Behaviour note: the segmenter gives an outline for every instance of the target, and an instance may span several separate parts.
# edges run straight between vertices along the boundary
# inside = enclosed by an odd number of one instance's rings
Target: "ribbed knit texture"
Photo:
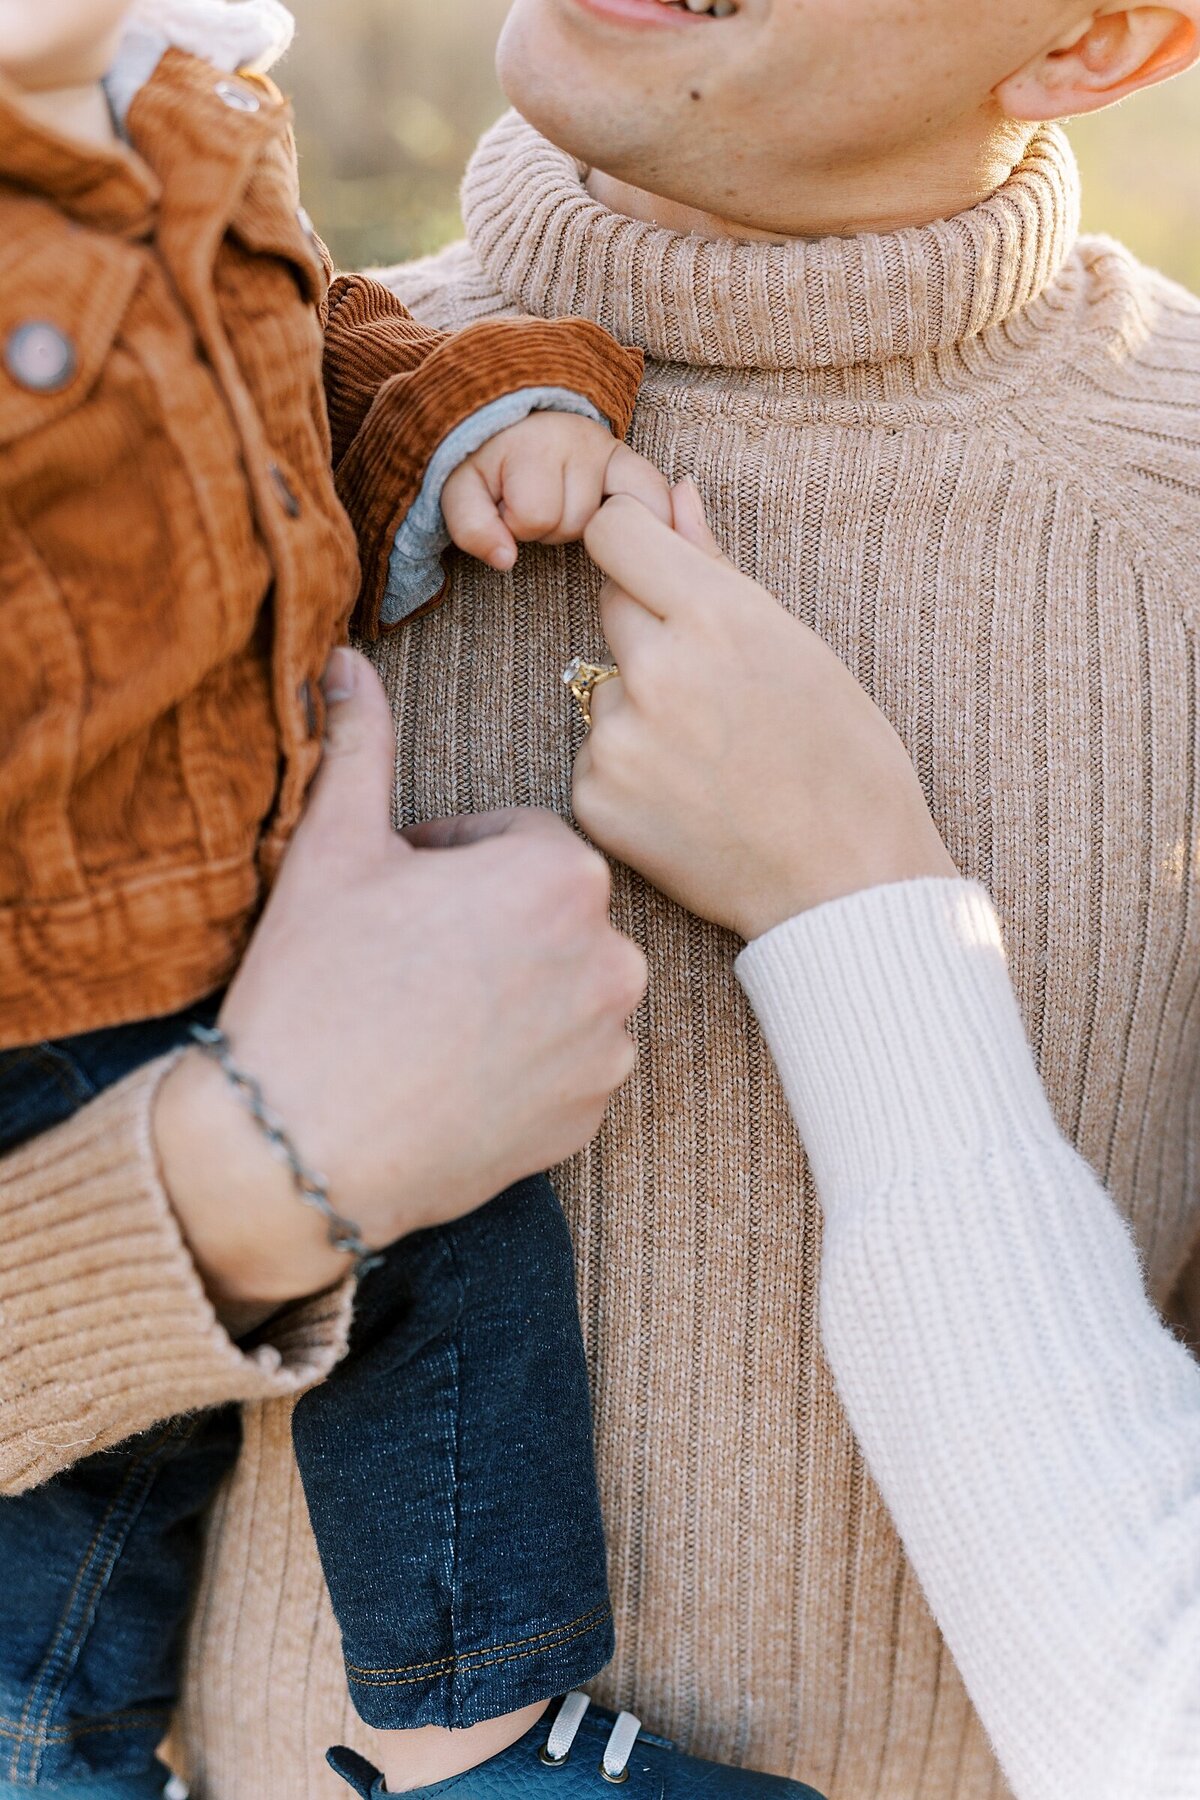
[[[995,916],[981,890],[946,881],[884,887],[817,910],[770,933],[743,954],[738,969],[759,1014],[814,1164],[826,1222],[822,1309],[825,1343],[849,1416],[1020,1800],[1196,1800],[1200,1781],[1200,1367],[1152,1310],[1130,1232],[1090,1170],[1057,1133],[1037,1079],[1006,973]]]
[[[1025,1041],[994,910],[981,887],[954,882],[912,882],[814,910],[751,943],[738,958],[737,971],[763,1028],[807,1149],[825,1214],[840,1195],[866,1192],[925,1164],[931,1144],[963,1156],[1004,1144],[1021,1134],[1056,1142],[1059,1134]],[[906,959],[898,968],[894,940],[907,922]],[[930,1067],[930,1014],[939,1019],[936,1060]],[[819,1055],[809,1034],[809,1019],[821,1033]],[[871,933],[877,918],[883,923],[876,942]],[[980,1044],[980,1018],[990,1029]]]
[[[1005,190],[964,218],[923,231],[789,248],[704,244],[607,214],[586,196],[573,162],[511,118],[484,140],[465,189],[470,244],[388,278],[422,318],[444,328],[515,310],[603,321],[650,353],[632,441],[674,475],[694,473],[728,552],[829,640],[899,728],[959,866],[994,893],[1012,948],[1016,988],[1057,1115],[1131,1217],[1157,1299],[1165,1298],[1193,1248],[1200,1216],[1188,1142],[1200,1049],[1200,909],[1195,905],[1197,670],[1193,633],[1200,578],[1200,308],[1109,243],[1074,244],[1077,176],[1064,138],[1046,131]],[[985,1736],[854,1441],[819,1344],[820,1213],[784,1095],[733,972],[735,945],[621,874],[614,914],[649,953],[653,986],[637,1024],[640,1060],[596,1145],[559,1175],[576,1233],[621,1647],[601,1689],[701,1751],[799,1773],[840,1800],[995,1800],[1006,1791]],[[352,1725],[302,1503],[287,1461],[286,1408],[251,1409],[246,1450],[214,1525],[192,1643],[182,1740],[207,1800],[335,1800],[320,1752]],[[516,802],[567,808],[578,725],[559,676],[569,654],[601,651],[594,574],[579,551],[532,550],[508,578],[458,562],[448,603],[377,653],[400,723],[398,814],[405,819]]]
[[[36,1485],[85,1455],[100,1451],[177,1413],[224,1404],[297,1394],[327,1373],[344,1350],[350,1313],[350,1284],[287,1312],[265,1329],[258,1347],[244,1352],[227,1335],[206,1295],[159,1180],[152,1146],[151,1116],[158,1085],[174,1058],[148,1064],[74,1117],[6,1158],[0,1222],[0,1360],[5,1372],[0,1407],[0,1491],[11,1494]]]
[[[586,316],[661,362],[750,371],[842,370],[947,350],[1011,318],[1057,276],[1078,228],[1078,191],[1071,154],[1060,132],[1048,130],[1034,142],[1024,166],[998,197],[950,221],[886,235],[768,245],[685,236],[608,212],[592,201],[580,183],[578,166],[511,114],[488,135],[468,174],[463,196],[470,246],[484,281],[513,307],[538,317]]]

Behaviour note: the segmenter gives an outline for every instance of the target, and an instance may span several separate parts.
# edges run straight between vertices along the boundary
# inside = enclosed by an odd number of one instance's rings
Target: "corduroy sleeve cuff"
[[[353,1293],[352,1281],[282,1312],[256,1335],[254,1349],[241,1349],[223,1328],[207,1295],[160,1181],[151,1133],[151,1115],[158,1084],[173,1062],[168,1057],[137,1072],[65,1123],[11,1154],[0,1167],[0,1490],[10,1493],[38,1485],[74,1462],[179,1414],[223,1404],[293,1395],[323,1379],[346,1348]]]
[[[985,890],[964,881],[938,879],[884,886],[828,904],[789,921],[747,946],[736,967],[771,1048],[827,1210],[894,1176],[1022,1134],[1056,1138],[1058,1133],[1033,1060],[1008,975],[998,920]]]
[[[341,275],[332,280],[324,306],[323,374],[335,469],[341,463],[387,380],[416,370],[430,355],[450,341],[449,335],[419,323],[396,296],[375,279],[359,275]]]
[[[463,423],[505,397],[529,390],[565,390],[585,401],[609,423],[615,436],[623,439],[630,426],[643,369],[641,352],[623,349],[591,322],[571,320],[549,322],[505,319],[480,322],[444,341],[410,373],[393,376],[384,383],[337,467],[338,493],[357,530],[364,578],[355,627],[368,638],[380,634],[392,554],[400,526],[421,491],[425,473],[439,446]]]

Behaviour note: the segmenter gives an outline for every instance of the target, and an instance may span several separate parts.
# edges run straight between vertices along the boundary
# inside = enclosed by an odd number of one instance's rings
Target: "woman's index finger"
[[[608,500],[593,517],[583,539],[591,559],[634,600],[661,620],[669,619],[692,602],[703,573],[712,574],[712,560],[633,499],[618,495]]]
[[[602,590],[599,602],[601,622],[612,657],[635,687],[643,653],[651,648],[656,640],[661,640],[663,620],[610,579]]]

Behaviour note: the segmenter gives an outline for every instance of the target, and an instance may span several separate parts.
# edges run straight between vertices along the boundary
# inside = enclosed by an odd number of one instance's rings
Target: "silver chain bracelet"
[[[287,1165],[301,1201],[321,1214],[327,1222],[329,1242],[333,1249],[353,1257],[355,1274],[360,1278],[383,1263],[384,1258],[365,1243],[359,1226],[338,1212],[330,1198],[327,1180],[304,1163],[282,1121],[267,1105],[260,1083],[235,1063],[229,1038],[222,1030],[193,1023],[189,1031],[197,1047],[216,1063],[259,1128],[276,1157]]]

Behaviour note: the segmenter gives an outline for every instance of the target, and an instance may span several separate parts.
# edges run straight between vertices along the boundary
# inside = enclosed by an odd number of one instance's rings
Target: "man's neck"
[[[18,90],[18,102],[22,109],[38,123],[62,135],[92,146],[111,147],[118,139],[106,93],[101,82],[91,82],[80,85],[54,89]]]
[[[590,196],[613,212],[684,234],[752,242],[786,242],[793,239],[889,232],[950,217],[981,203],[1005,183],[1022,160],[1033,132],[1031,127],[1005,120],[980,143],[977,137],[948,158],[943,145],[935,155],[924,148],[912,157],[846,171],[822,171],[802,193],[773,202],[770,218],[725,217],[657,195],[593,169],[585,180]]]

